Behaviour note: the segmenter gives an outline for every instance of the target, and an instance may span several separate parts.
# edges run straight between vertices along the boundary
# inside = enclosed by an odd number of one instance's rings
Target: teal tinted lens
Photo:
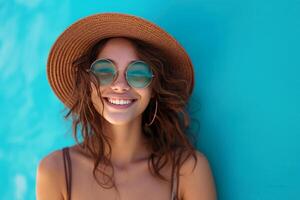
[[[112,83],[116,72],[115,71],[113,64],[110,61],[106,60],[98,60],[94,62],[91,67],[91,70],[96,76],[100,82],[101,85],[106,85]]]
[[[141,61],[137,61],[137,62],[132,63],[128,68],[126,75],[127,80],[129,84],[133,87],[139,88],[143,88],[147,86],[151,82],[153,74],[150,67],[147,63]]]

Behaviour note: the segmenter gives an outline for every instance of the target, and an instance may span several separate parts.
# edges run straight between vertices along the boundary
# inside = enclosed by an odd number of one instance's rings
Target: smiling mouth
[[[128,101],[128,100],[133,102],[137,100],[138,99],[121,99],[122,100]],[[111,99],[116,100],[115,98],[111,98],[105,97],[103,98],[107,101],[110,101],[107,99]],[[120,99],[119,99],[119,100],[120,100]]]
[[[117,109],[122,109],[127,108],[134,104],[136,101],[136,99],[132,99],[130,103],[128,104],[115,104],[110,102],[106,96],[104,99],[104,100],[109,106]]]

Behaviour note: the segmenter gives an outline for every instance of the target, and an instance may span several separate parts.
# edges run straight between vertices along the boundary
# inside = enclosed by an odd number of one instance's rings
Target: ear
[[[92,82],[90,83],[92,91],[95,90],[96,90],[96,85]]]

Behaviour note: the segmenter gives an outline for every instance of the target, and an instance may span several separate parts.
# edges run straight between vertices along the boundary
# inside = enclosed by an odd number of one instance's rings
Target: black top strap
[[[71,191],[72,175],[72,170],[71,161],[69,153],[69,149],[68,147],[64,147],[63,150],[63,154],[64,166],[65,176],[67,191],[67,200],[71,200]]]
[[[172,174],[174,174],[174,176],[172,176],[172,180],[171,178],[173,185],[172,183],[171,192],[171,200],[177,200],[177,199],[176,195],[178,194],[178,190],[179,178],[177,175],[177,171],[175,170],[178,169],[174,166],[173,168],[172,166]]]
[[[180,194],[178,194],[179,184],[179,176],[176,172],[176,184],[175,182],[176,186],[176,190],[175,194],[178,195]],[[177,197],[175,196],[176,198],[173,199],[177,199]]]

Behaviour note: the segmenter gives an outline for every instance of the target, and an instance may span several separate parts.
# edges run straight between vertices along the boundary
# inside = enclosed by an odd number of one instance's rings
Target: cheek
[[[91,96],[91,100],[96,110],[97,110],[100,114],[103,109],[103,107],[100,97],[98,96],[96,88],[93,85],[92,87]],[[101,92],[101,88],[100,91],[98,92]]]
[[[151,99],[151,91],[145,91],[140,93],[142,101],[143,106],[146,108],[148,105]]]

